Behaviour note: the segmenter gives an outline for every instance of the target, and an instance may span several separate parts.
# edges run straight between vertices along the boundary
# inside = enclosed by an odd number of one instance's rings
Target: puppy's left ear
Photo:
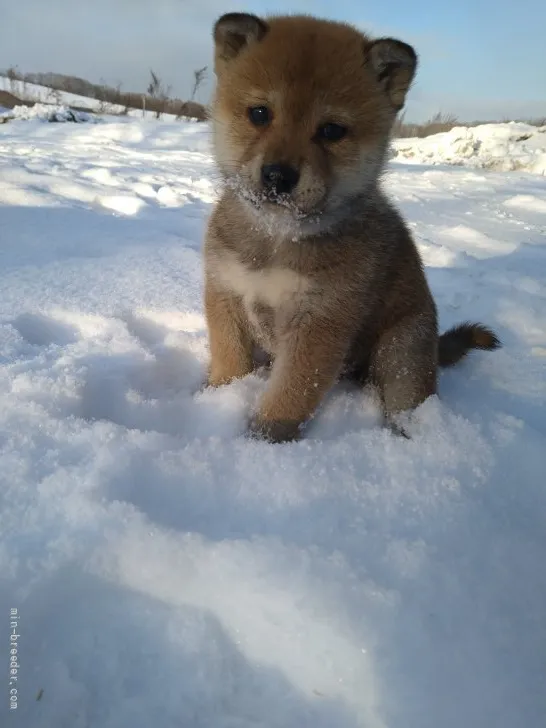
[[[266,34],[268,27],[265,21],[254,15],[243,13],[229,13],[220,17],[214,25],[213,33],[215,45],[215,70],[217,74],[228,62],[236,57],[243,49],[251,44],[260,40]]]
[[[385,90],[394,108],[398,111],[404,106],[407,93],[415,75],[418,61],[416,52],[413,47],[401,41],[391,38],[382,38],[372,42],[368,47],[366,52],[367,58],[378,80]]]

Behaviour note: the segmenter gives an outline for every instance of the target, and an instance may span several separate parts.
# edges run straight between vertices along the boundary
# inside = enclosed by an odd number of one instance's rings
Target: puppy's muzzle
[[[284,164],[267,164],[262,166],[261,171],[261,181],[265,192],[271,195],[287,195],[291,193],[298,183],[300,176],[299,171],[290,165]]]

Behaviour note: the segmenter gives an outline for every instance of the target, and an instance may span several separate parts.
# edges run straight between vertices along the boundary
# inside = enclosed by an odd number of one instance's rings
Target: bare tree
[[[159,76],[150,68],[151,79],[146,91],[150,97],[160,102],[157,106],[156,111],[156,118],[160,119],[161,113],[165,111],[166,102],[168,101],[171,88],[171,86],[165,86]]]
[[[21,79],[21,75],[18,69],[18,66],[10,66],[5,73],[9,81],[10,92],[17,95],[20,94],[21,89],[19,88],[20,84],[19,83]]]
[[[18,66],[14,65],[16,66],[11,66],[7,69],[5,73],[8,78],[10,81],[19,80],[21,79],[21,75],[18,69]]]
[[[189,101],[194,102],[196,94],[199,88],[205,80],[208,67],[206,66],[199,69],[194,70],[194,81]]]
[[[62,101],[61,91],[57,89],[49,88],[46,95],[45,102],[49,104],[60,105]]]

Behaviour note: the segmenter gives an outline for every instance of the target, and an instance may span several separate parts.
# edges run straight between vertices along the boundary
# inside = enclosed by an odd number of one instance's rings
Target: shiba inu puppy
[[[254,435],[278,442],[297,438],[333,383],[342,375],[373,383],[380,392],[386,423],[396,428],[398,416],[412,410],[437,390],[437,367],[454,364],[472,348],[495,349],[500,345],[494,333],[481,324],[464,323],[439,337],[436,308],[427,283],[418,251],[402,218],[378,186],[393,123],[416,72],[417,56],[411,45],[391,38],[371,39],[349,25],[303,16],[262,18],[234,12],[221,17],[214,26],[216,89],[213,105],[214,150],[225,189],[210,219],[205,242],[205,303],[211,354],[208,384],[216,387],[252,372],[255,363],[253,352],[257,345],[269,355],[272,365],[268,388],[249,426]]]

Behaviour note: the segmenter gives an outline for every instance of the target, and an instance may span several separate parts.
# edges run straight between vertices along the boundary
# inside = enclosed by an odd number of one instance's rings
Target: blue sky
[[[275,12],[307,12],[351,22],[376,34],[394,35],[414,44],[421,58],[421,65],[407,108],[407,119],[423,120],[439,110],[456,114],[462,119],[500,119],[546,115],[546,1],[528,0],[516,3],[511,0],[460,0],[454,3],[425,0],[391,0],[387,3],[365,3],[354,0],[338,0],[334,3],[323,0],[278,0],[274,3],[252,0],[248,2],[217,0],[21,0],[0,0],[0,68],[18,64],[21,70],[38,71],[51,70],[79,75],[94,81],[122,82],[124,89],[141,90],[146,86],[149,68],[153,66],[178,95],[184,96],[189,90],[193,69],[210,63],[212,51],[210,33],[212,22],[221,13],[236,9],[265,14]],[[210,81],[201,96],[205,101],[210,89]]]

